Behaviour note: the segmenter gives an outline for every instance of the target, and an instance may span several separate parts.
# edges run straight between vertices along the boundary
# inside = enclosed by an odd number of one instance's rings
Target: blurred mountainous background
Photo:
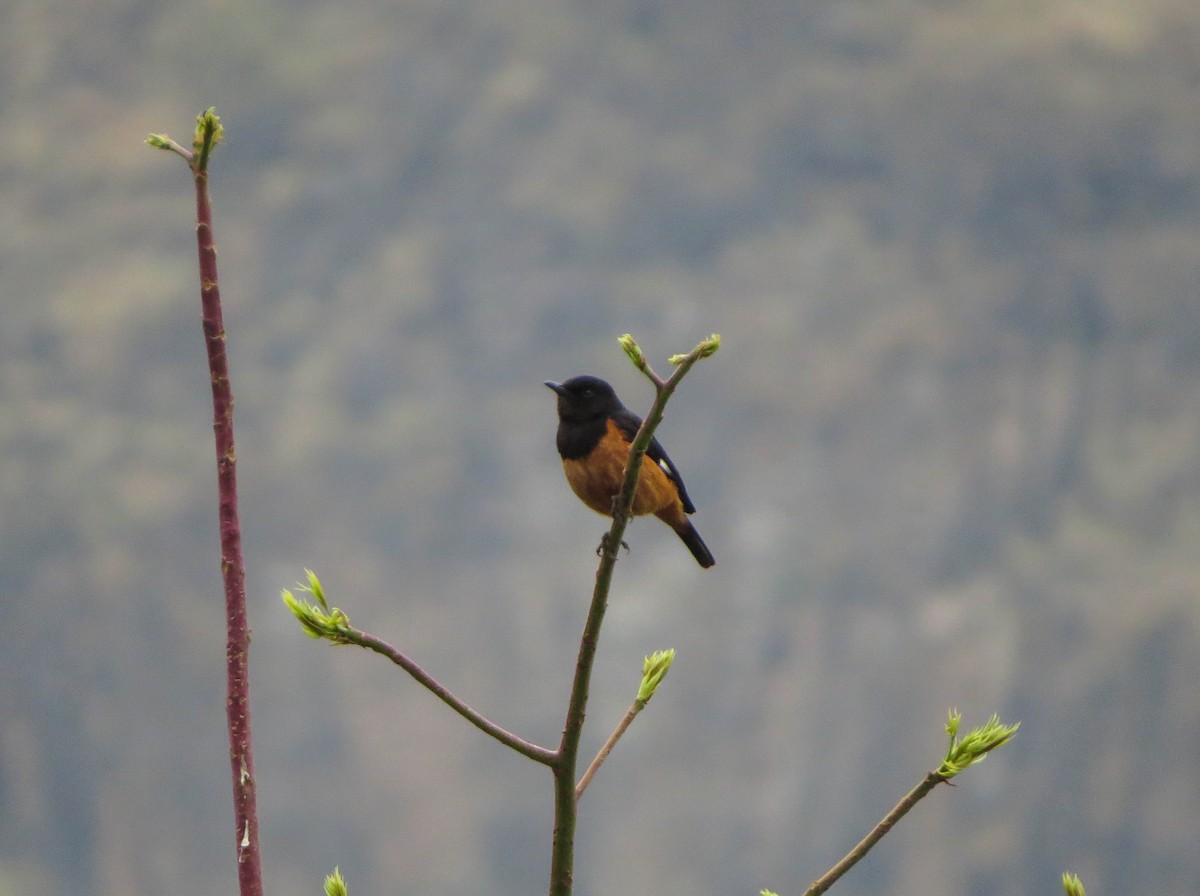
[[[580,817],[578,894],[798,892],[839,857],[941,757],[946,709],[1024,723],[1016,742],[919,806],[835,892],[994,896],[1057,892],[1062,869],[1080,872],[1092,893],[1195,894],[1200,870],[1200,4],[1178,0],[881,0],[372,2],[11,0],[0,9],[0,597],[8,626],[0,658],[0,892],[111,896],[233,892],[235,846],[224,730],[223,627],[209,387],[199,320],[191,180],[182,161],[141,144],[151,131],[189,142],[194,114],[214,104],[227,127],[212,184],[233,378],[252,628],[252,693],[267,892],[313,894],[336,863],[356,894],[543,893],[550,843],[550,775],[478,734],[381,658],[307,640],[277,597],[311,566],[353,622],[400,646],[485,715],[541,744],[556,743],[603,523],[569,495],[554,448],[554,400],[541,381],[594,372],[643,412],[652,393],[614,341],[632,331],[656,365],[718,331],[723,349],[684,380],[659,434],[684,473],[717,567],[703,573],[666,527],[639,520],[617,570],[583,751],[595,750],[634,696],[644,653],[675,646],[676,668],[589,789]]]

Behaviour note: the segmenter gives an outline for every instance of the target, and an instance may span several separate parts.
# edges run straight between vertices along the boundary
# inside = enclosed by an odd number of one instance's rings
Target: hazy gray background
[[[540,383],[586,371],[604,376],[639,410],[651,396],[614,341],[630,330],[658,364],[716,330],[724,347],[687,379],[660,434],[685,475],[718,566],[703,573],[668,529],[639,521],[616,578],[585,745],[593,751],[629,703],[645,653],[673,645],[680,657],[664,689],[593,784],[579,820],[579,894],[794,894],[832,863],[938,760],[949,706],[975,725],[993,711],[1024,723],[1017,742],[920,806],[836,891],[928,896],[1056,893],[1062,869],[1079,871],[1093,893],[1194,894],[1200,873],[1200,187],[1200,6],[1190,0],[995,2],[593,2],[8,0],[0,10],[0,597],[0,892],[127,896],[233,892],[234,841],[223,725],[223,639],[209,395],[197,300],[191,183],[183,162],[140,143],[153,130],[189,141],[194,114],[214,103],[229,129],[212,180],[234,384],[252,624],[253,703],[268,892],[313,894],[336,863],[358,894],[542,893],[549,845],[550,775],[485,739],[379,658],[306,640],[277,599],[311,565],[355,622],[400,645],[480,710],[542,744],[555,742],[603,523],[568,494],[553,445],[553,397]]]

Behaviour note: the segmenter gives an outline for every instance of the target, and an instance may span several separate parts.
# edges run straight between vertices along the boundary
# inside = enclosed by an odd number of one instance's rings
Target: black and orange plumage
[[[621,489],[631,443],[642,423],[641,418],[624,406],[608,383],[594,376],[576,376],[562,383],[550,382],[544,383],[556,393],[559,422],[556,441],[568,482],[577,496],[594,511],[611,517],[613,501]],[[653,514],[676,532],[702,567],[709,568],[716,562],[688,516],[696,511],[677,468],[656,438],[651,441],[641,471],[631,511],[634,516]]]

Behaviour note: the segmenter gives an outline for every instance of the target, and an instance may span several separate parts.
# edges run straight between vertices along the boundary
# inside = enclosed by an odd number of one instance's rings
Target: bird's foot
[[[601,556],[609,552],[609,533],[605,532],[602,536],[601,541],[596,550],[596,555]],[[627,552],[631,551],[628,543],[622,540],[619,545],[624,548]]]

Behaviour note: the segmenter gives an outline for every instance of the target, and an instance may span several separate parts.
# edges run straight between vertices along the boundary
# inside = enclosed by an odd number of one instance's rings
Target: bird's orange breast
[[[562,460],[567,479],[574,492],[589,507],[600,514],[611,515],[613,501],[620,490],[629,453],[629,443],[617,425],[610,419],[605,433],[590,454],[582,458]],[[633,515],[654,514],[672,525],[686,519],[676,486],[655,462],[646,457],[641,466],[638,486],[632,509]]]

